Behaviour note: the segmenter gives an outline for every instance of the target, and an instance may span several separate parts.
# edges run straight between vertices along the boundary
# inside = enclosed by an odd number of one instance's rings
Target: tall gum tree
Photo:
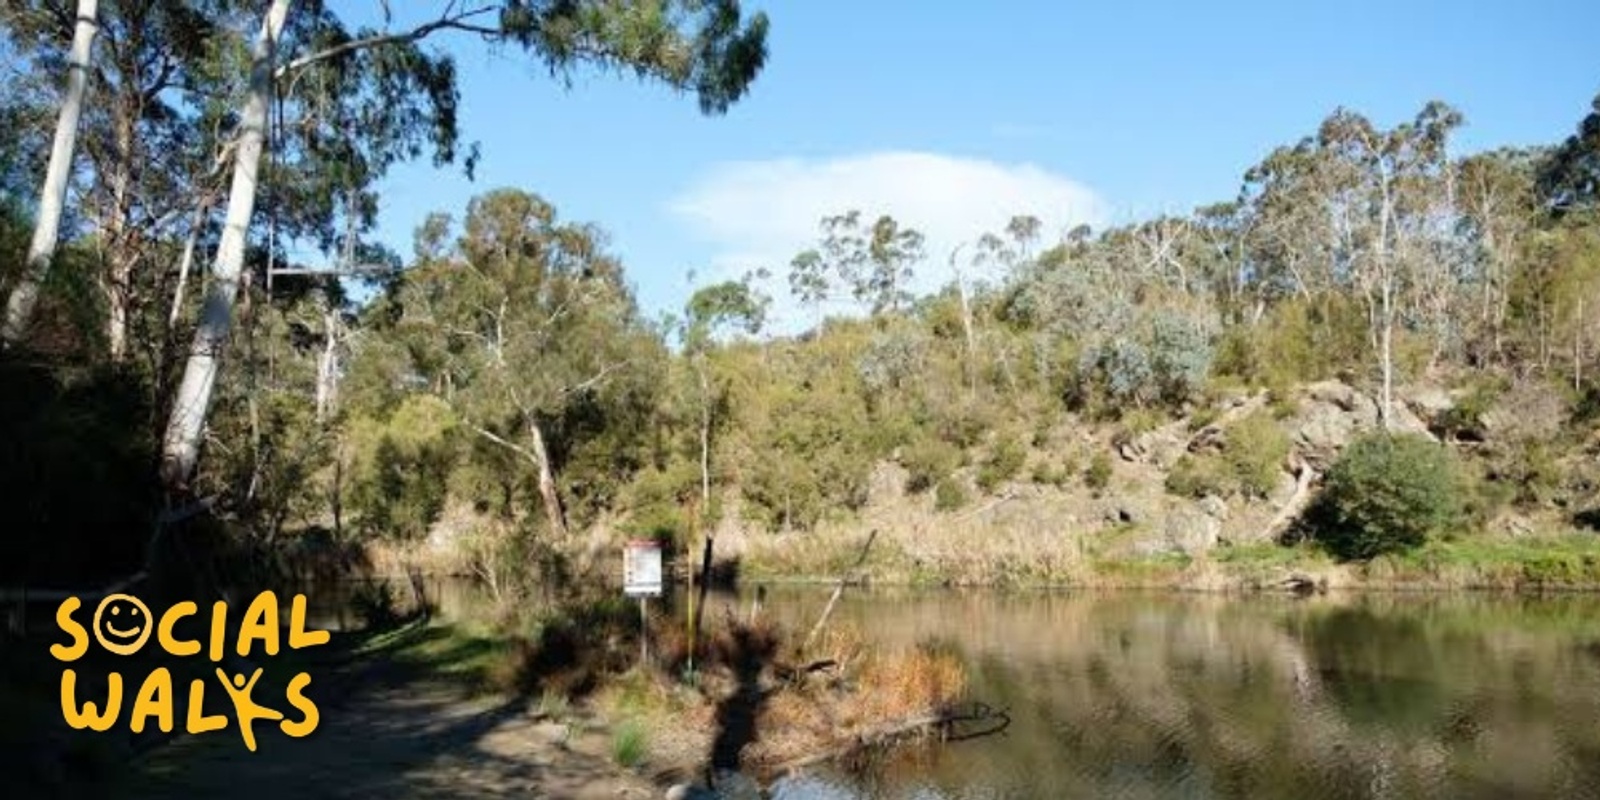
[[[574,412],[641,370],[644,349],[633,346],[648,332],[623,281],[620,264],[605,252],[603,234],[591,226],[557,220],[555,209],[538,196],[506,188],[474,198],[453,242],[454,225],[448,217],[436,214],[420,229],[417,263],[404,274],[394,302],[398,311],[392,335],[405,342],[405,355],[390,381],[411,380],[444,400],[472,431],[529,464],[548,529],[559,536],[568,529],[567,504],[560,490],[560,452],[571,452],[574,436],[563,429]]]
[[[219,350],[227,338],[244,258],[244,246],[257,191],[266,112],[276,79],[291,78],[294,70],[322,63],[335,64],[356,53],[417,41],[442,31],[473,33],[489,44],[510,44],[541,61],[559,76],[585,64],[627,72],[697,94],[702,113],[723,114],[744,95],[765,63],[768,21],[763,13],[744,19],[738,0],[670,0],[624,4],[603,0],[546,3],[512,0],[474,6],[450,2],[441,18],[403,32],[375,32],[279,59],[273,46],[293,5],[287,0],[275,0],[266,17],[252,57],[250,90],[240,115],[244,121],[234,164],[234,182],[211,284],[181,383],[175,394],[163,445],[161,478],[170,490],[186,489],[199,457],[205,421],[217,376]],[[320,4],[306,3],[311,11],[321,11]]]
[[[98,29],[98,0],[78,0],[69,62],[67,83],[41,193],[34,230],[23,274],[7,300],[4,319],[0,326],[0,340],[6,348],[14,347],[23,339],[30,322],[40,289],[46,277],[59,240],[62,213],[76,148],[80,120],[87,88],[91,54]]]
[[[74,169],[67,180],[80,192],[71,216],[81,221],[79,230],[60,230],[59,239],[93,230],[94,273],[73,277],[98,286],[103,337],[109,357],[116,362],[137,354],[141,345],[153,345],[140,317],[146,300],[165,293],[162,251],[168,241],[200,229],[205,216],[190,213],[197,205],[207,209],[224,191],[222,154],[218,149],[224,113],[233,115],[237,108],[222,101],[243,83],[229,73],[229,63],[247,57],[248,38],[236,0],[99,0],[96,43],[87,60],[62,50],[59,43],[86,19],[60,0],[14,0],[0,17],[10,38],[20,43],[17,55],[40,71],[55,72],[57,62],[83,63],[89,100],[83,103]],[[12,328],[17,339],[31,323],[32,304],[49,266],[43,261],[13,292]],[[40,225],[56,224],[61,215],[45,203]]]

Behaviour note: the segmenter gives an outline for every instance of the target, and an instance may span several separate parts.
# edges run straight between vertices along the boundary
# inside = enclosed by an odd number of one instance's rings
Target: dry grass
[[[909,585],[1076,584],[1089,577],[1092,539],[1100,524],[1084,517],[1085,511],[1064,494],[1021,493],[1009,499],[988,498],[952,515],[935,512],[927,498],[899,498],[871,508],[862,519],[823,525],[811,532],[777,535],[737,532],[719,537],[719,548],[729,541],[729,552],[738,556],[747,576],[833,580],[852,564],[869,530],[880,532],[865,568],[875,582]]]
[[[604,683],[593,699],[604,718],[641,729],[648,749],[641,758],[648,767],[692,774],[706,762],[731,705],[742,701],[741,668],[754,668],[760,699],[754,710],[754,735],[740,750],[741,763],[749,768],[759,768],[833,750],[862,732],[904,720],[935,714],[959,700],[966,684],[964,669],[954,656],[928,644],[887,650],[871,647],[857,630],[844,625],[826,630],[808,659],[835,661],[833,668],[794,679],[797,635],[765,621],[751,625],[725,620],[708,627],[700,667],[694,682],[682,681],[680,658],[663,659],[654,670],[629,672]]]

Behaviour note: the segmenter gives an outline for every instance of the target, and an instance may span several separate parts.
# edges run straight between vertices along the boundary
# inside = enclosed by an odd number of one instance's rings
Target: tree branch
[[[279,68],[274,75],[275,80],[320,62],[362,50],[384,46],[418,41],[440,30],[453,30],[479,34],[487,38],[501,35],[502,31],[498,28],[471,24],[465,20],[493,11],[493,7],[485,6],[451,15],[448,8],[445,16],[402,33],[379,35],[352,41],[295,59]]]
[[[503,446],[524,457],[537,466],[542,463],[531,451],[484,428],[474,424],[470,426],[482,436],[493,442]]]

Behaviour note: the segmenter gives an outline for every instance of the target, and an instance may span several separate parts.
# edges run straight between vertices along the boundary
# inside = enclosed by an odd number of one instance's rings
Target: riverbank
[[[1139,589],[1228,592],[1329,590],[1416,591],[1488,590],[1501,591],[1600,591],[1600,536],[1580,531],[1507,540],[1483,535],[1433,542],[1411,552],[1342,564],[1312,544],[1289,546],[1267,543],[1219,547],[1198,556],[1177,552],[1114,556],[1103,552],[1118,546],[1116,533],[1100,542],[1101,553],[1081,538],[974,540],[959,531],[881,527],[870,556],[859,570],[850,567],[868,533],[859,529],[826,529],[799,537],[748,538],[730,543],[742,578],[757,583],[832,583],[846,573],[856,580],[884,586]]]

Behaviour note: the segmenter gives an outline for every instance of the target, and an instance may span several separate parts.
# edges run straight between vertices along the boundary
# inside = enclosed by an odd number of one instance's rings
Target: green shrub
[[[1109,456],[1105,451],[1100,451],[1093,456],[1088,467],[1085,472],[1085,481],[1088,488],[1098,491],[1108,487],[1112,474],[1112,464]]]
[[[948,410],[938,422],[939,432],[942,438],[961,448],[969,448],[978,444],[985,433],[993,427],[993,408],[973,403],[965,403],[959,407]]]
[[[952,478],[946,478],[939,481],[935,488],[935,509],[942,512],[956,510],[966,505],[969,499],[967,491],[959,482]]]
[[[1449,450],[1418,435],[1387,435],[1380,433],[1364,436],[1347,447],[1329,471],[1323,491],[1307,516],[1312,535],[1340,559],[1367,559],[1420,546],[1432,536],[1461,522],[1463,513],[1463,484],[1457,462]]]
[[[1175,464],[1166,481],[1166,489],[1174,495],[1199,498],[1211,494],[1222,496],[1238,494],[1255,497],[1267,497],[1275,487],[1290,447],[1290,439],[1267,413],[1257,412],[1228,428],[1226,444],[1221,454],[1185,455]]]
[[[1026,451],[1014,436],[1007,434],[998,437],[990,454],[979,467],[977,478],[978,485],[984,492],[992,492],[999,484],[1016,476],[1020,471],[1026,460]]]
[[[1071,480],[1076,471],[1071,462],[1054,463],[1056,462],[1045,461],[1036,465],[1032,472],[1032,481],[1036,484],[1053,486],[1059,488],[1066,486]]]
[[[1435,423],[1443,436],[1454,438],[1467,434],[1481,434],[1483,418],[1507,389],[1504,379],[1477,380],[1449,409],[1442,413]]]
[[[952,444],[936,438],[926,438],[903,449],[901,461],[908,473],[905,490],[912,493],[919,493],[933,487],[952,473],[959,467],[962,459],[962,452]]]
[[[1502,485],[1514,504],[1533,505],[1549,500],[1559,489],[1561,471],[1551,447],[1540,440],[1508,444],[1499,448],[1491,458],[1489,480]]]
[[[647,749],[647,732],[642,724],[635,720],[626,720],[614,731],[612,742],[612,757],[619,766],[630,769],[636,767],[644,761]]]
[[[1230,493],[1232,482],[1224,470],[1220,460],[1212,456],[1196,456],[1185,453],[1168,474],[1165,484],[1167,491],[1175,496],[1198,498],[1213,494],[1221,496]]]
[[[1238,491],[1249,496],[1266,497],[1275,488],[1291,445],[1289,437],[1269,414],[1255,413],[1228,428],[1224,455]]]

